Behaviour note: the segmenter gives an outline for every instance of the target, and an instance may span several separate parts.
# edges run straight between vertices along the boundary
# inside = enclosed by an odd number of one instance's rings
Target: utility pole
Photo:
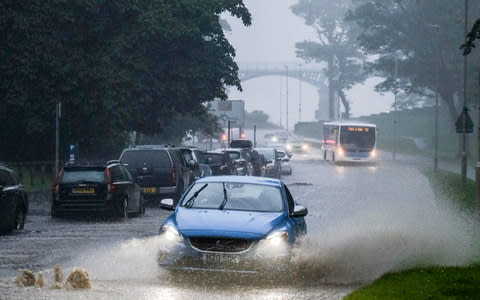
[[[467,118],[463,118],[462,142],[461,157],[461,176],[462,184],[464,187],[466,183],[467,167],[467,160],[466,137],[466,126]],[[467,57],[465,54],[464,59],[464,91],[463,112],[467,107]],[[465,16],[464,33],[465,38],[468,32],[468,0],[465,0]]]
[[[438,54],[437,52],[438,58],[433,61],[437,61],[436,74],[435,81],[436,79],[437,90],[435,93],[435,127],[434,150],[434,170],[437,171],[438,169],[438,151],[439,135],[438,131],[439,105],[438,101],[439,96],[438,89],[440,86],[440,82],[439,78],[440,74],[441,56],[440,49],[438,49]],[[437,47],[440,47],[440,26],[436,24],[432,24],[431,27],[436,29],[436,35]]]
[[[396,84],[398,73],[398,62],[396,56],[394,59],[394,75],[395,83],[394,98],[394,102],[393,131],[393,145],[392,160],[396,160],[397,144],[397,88]]]
[[[279,119],[280,127],[281,128],[283,127],[282,122],[282,107],[283,103],[282,99],[283,89],[283,79],[284,78],[280,77],[280,100],[279,111],[280,115]]]
[[[55,177],[58,173],[59,169],[59,120],[61,117],[61,102],[57,102],[56,105],[55,125]]]
[[[288,75],[289,77],[288,70],[288,65],[286,65],[286,127],[287,133],[289,130],[289,123],[288,106],[288,96],[289,98],[288,91]]]
[[[300,64],[299,67],[299,75],[300,79],[299,84],[299,115],[298,119],[300,123],[302,119],[301,114],[302,96],[302,75],[303,77],[302,68],[302,64]]]
[[[478,147],[477,162],[475,171],[476,187],[476,215],[478,220],[480,217],[480,97],[479,97],[479,101],[477,105],[478,114],[477,117],[477,135]],[[479,94],[480,96],[480,71],[479,73]]]

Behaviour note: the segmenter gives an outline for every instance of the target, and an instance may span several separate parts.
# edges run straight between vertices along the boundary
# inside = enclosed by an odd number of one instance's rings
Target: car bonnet
[[[273,229],[277,227],[285,218],[285,212],[261,212],[243,211],[229,210],[207,209],[194,209],[179,207],[176,212],[175,219],[177,227],[182,234],[187,237],[196,236],[209,236],[256,239],[260,239],[264,237]]]

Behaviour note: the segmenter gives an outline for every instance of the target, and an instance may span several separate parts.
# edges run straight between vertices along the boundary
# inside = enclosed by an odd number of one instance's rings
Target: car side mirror
[[[174,210],[174,200],[170,198],[165,198],[160,201],[160,207],[163,209],[170,210]]]
[[[308,209],[300,205],[295,205],[294,207],[294,211],[292,215],[292,217],[303,217],[307,215],[308,213]]]
[[[191,159],[190,161],[189,159],[188,166],[193,169],[196,168],[196,164],[195,160]]]

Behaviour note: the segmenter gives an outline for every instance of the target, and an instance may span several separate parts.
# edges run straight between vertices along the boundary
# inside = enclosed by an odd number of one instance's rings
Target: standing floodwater
[[[460,265],[473,262],[476,249],[472,236],[472,217],[450,208],[446,199],[435,199],[427,179],[415,168],[387,162],[368,165],[336,165],[312,158],[318,157],[314,154],[297,154],[292,162],[293,176],[283,176],[296,201],[310,209],[306,219],[308,230],[307,236],[296,250],[290,274],[276,276],[243,276],[205,273],[187,274],[172,274],[157,267],[155,256],[160,242],[156,235],[159,227],[170,212],[154,208],[147,209],[146,217],[122,221],[52,219],[45,215],[32,216],[28,228],[34,227],[38,230],[0,237],[0,257],[9,257],[0,267],[0,295],[7,299],[63,299],[67,297],[90,299],[270,299],[340,299],[361,285],[389,272],[418,265],[433,264]],[[47,287],[51,285],[53,277],[53,266],[59,262],[66,274],[76,267],[83,267],[89,272],[93,289],[82,291],[54,290],[47,288],[19,288],[13,283],[16,270],[24,267],[43,272]]]

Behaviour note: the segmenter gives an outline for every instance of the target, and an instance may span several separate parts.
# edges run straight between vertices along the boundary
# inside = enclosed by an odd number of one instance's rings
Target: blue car
[[[308,212],[306,208],[295,203],[287,187],[280,180],[258,177],[232,176],[215,176],[198,179],[184,194],[175,208],[172,199],[163,199],[160,207],[176,211],[166,219],[160,230],[160,249],[158,255],[158,264],[169,269],[193,271],[222,271],[246,273],[256,273],[261,271],[282,270],[289,265],[291,250],[298,238],[306,234],[306,226],[304,218]]]

